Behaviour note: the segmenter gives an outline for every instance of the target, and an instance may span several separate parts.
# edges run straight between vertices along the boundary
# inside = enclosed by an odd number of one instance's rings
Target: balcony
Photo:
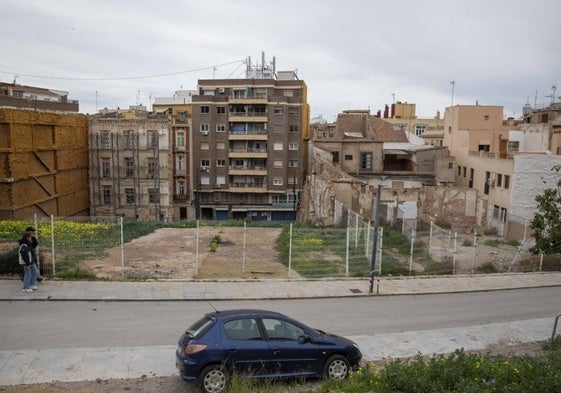
[[[230,148],[229,151],[229,157],[232,158],[267,158],[267,149],[263,148],[264,149],[248,148]]]
[[[268,114],[265,112],[253,112],[235,111],[229,113],[229,121],[232,122],[268,122]]]
[[[258,193],[267,193],[267,183],[239,182],[232,182],[229,187],[230,192],[241,192],[245,193],[249,192]]]

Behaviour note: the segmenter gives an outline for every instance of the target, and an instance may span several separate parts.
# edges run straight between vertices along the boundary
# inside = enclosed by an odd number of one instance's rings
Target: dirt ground
[[[67,383],[57,382],[33,385],[0,386],[0,392],[7,393],[131,393],[194,393],[199,391],[195,384],[183,382],[179,376],[167,377],[150,377],[146,376],[138,379],[128,379],[85,381]],[[538,342],[533,343],[505,344],[501,343],[493,345],[478,353],[485,354],[511,356],[529,355],[533,356],[541,354],[543,343]],[[319,381],[310,381],[306,383],[278,383],[278,393],[307,393],[317,391],[320,385]]]
[[[275,245],[282,229],[274,228],[247,228],[244,234],[244,228],[236,227],[200,227],[198,243],[198,261],[197,257],[197,229],[161,228],[150,234],[134,240],[124,245],[124,264],[121,258],[121,246],[108,250],[107,256],[99,259],[86,261],[85,265],[101,279],[116,280],[124,278],[133,279],[211,279],[238,278],[250,279],[263,278],[286,278],[288,274],[287,268],[280,261]],[[217,236],[220,240],[215,251],[211,251],[211,242]],[[291,277],[297,277],[296,273],[292,272]]]

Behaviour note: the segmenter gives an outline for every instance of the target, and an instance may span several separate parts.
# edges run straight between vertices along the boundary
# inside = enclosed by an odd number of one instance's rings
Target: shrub
[[[495,265],[493,262],[487,262],[483,264],[477,269],[482,273],[488,274],[491,273],[497,273],[500,271],[499,270]]]

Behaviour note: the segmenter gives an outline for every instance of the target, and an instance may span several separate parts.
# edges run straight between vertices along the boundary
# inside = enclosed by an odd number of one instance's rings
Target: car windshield
[[[205,316],[193,324],[186,330],[185,334],[191,339],[195,339],[200,337],[207,329],[209,327],[213,324],[212,320]]]

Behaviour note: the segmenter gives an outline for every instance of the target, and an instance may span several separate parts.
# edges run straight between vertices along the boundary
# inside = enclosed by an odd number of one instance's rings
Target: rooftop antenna
[[[18,76],[19,75],[14,75],[13,85],[14,84],[15,86]]]
[[[552,106],[555,102],[555,100],[556,96],[555,96],[557,88],[557,84],[556,86],[555,84],[551,87],[552,93],[551,95],[547,95],[546,97],[550,97],[551,99],[551,104]]]
[[[455,81],[453,80],[449,83],[452,85],[451,100],[451,106],[453,106],[454,98]]]
[[[534,108],[538,107],[537,106],[537,101],[538,91],[536,88],[535,97],[534,104]]]
[[[391,94],[393,98],[393,102],[391,103],[395,104],[395,93],[391,93]]]
[[[215,75],[217,70],[217,67],[213,67],[213,79],[215,79]]]
[[[137,106],[140,105],[140,90],[137,90],[136,103]]]

